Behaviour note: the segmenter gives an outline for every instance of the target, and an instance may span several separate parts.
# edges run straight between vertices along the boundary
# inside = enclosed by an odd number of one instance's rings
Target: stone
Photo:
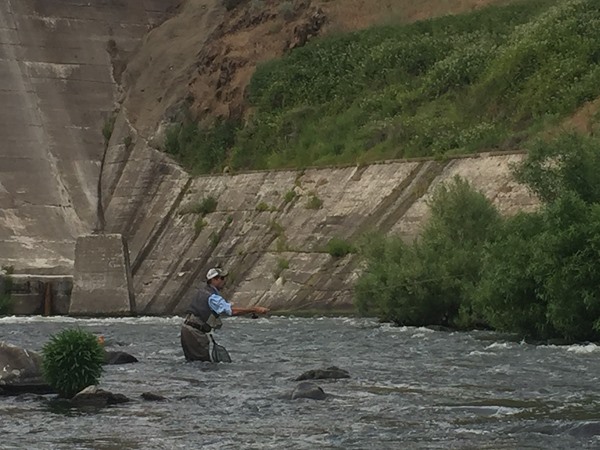
[[[147,401],[163,401],[167,400],[166,397],[153,393],[149,392],[145,392],[141,394],[142,398]]]
[[[305,372],[295,379],[295,381],[309,380],[314,379],[335,379],[350,378],[350,374],[347,371],[334,366],[323,369],[318,369],[310,370]]]
[[[131,355],[125,352],[119,351],[105,351],[105,356],[104,365],[113,365],[126,364],[138,362],[138,359]]]
[[[69,315],[84,316],[127,316],[134,315],[136,311],[128,249],[125,239],[119,234],[84,235],[77,239],[75,254],[75,264],[72,296],[69,311]]]
[[[87,387],[74,396],[70,401],[70,405],[77,407],[102,407],[115,404],[125,403],[131,400],[122,394],[114,394],[108,391],[101,389],[94,385]]]
[[[327,396],[321,387],[314,383],[305,381],[300,383],[299,383],[292,393],[291,398],[292,400],[301,399],[324,400]]]
[[[40,355],[35,352],[0,341],[0,388],[2,391],[2,395],[13,395],[25,393],[34,393],[38,394],[53,393],[54,391],[44,380],[42,376],[42,359]]]

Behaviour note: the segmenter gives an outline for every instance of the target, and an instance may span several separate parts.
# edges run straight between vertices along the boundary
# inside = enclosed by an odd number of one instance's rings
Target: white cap
[[[228,272],[222,269],[218,268],[212,268],[208,271],[206,276],[207,280],[210,280],[218,276],[220,276],[224,277],[228,275]]]

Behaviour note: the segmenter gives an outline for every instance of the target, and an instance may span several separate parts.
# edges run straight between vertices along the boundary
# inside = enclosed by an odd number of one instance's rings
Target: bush
[[[483,276],[476,294],[476,301],[489,322],[497,329],[516,332],[527,337],[542,339],[556,337],[571,340],[597,340],[600,336],[600,294],[597,288],[600,282],[600,268],[597,263],[600,256],[600,204],[588,204],[569,191],[549,204],[539,214],[522,214],[507,221],[500,239],[490,246],[484,265]]]
[[[560,196],[567,192],[572,192],[585,202],[596,203],[600,202],[600,179],[598,175],[600,171],[600,143],[597,138],[587,137],[577,134],[565,134],[550,142],[540,140],[536,141],[529,149],[527,159],[514,170],[517,180],[526,185],[545,203],[553,202]]]
[[[10,275],[13,271],[13,267],[7,267],[3,266],[1,269],[5,272],[5,275],[0,275],[4,277],[3,280],[4,284],[0,284],[5,289],[0,289],[0,316],[12,314],[13,310],[14,302],[11,297],[12,283],[12,279]]]
[[[346,240],[335,237],[329,241],[327,245],[326,250],[331,256],[338,258],[343,257],[351,253],[354,253],[356,250],[354,246]]]
[[[188,118],[184,122],[172,125],[166,132],[165,141],[165,151],[173,156],[182,163],[184,167],[195,174],[222,172],[230,149],[233,144],[237,126],[235,122],[218,120],[210,127],[201,126]]]
[[[79,329],[66,329],[51,337],[50,341],[42,349],[43,361],[43,374],[46,381],[63,397],[70,398],[88,386],[97,384],[102,373],[102,366],[104,359],[104,351],[92,333]]]
[[[8,293],[2,294],[0,292],[0,316],[3,316],[12,314],[13,312],[14,303],[11,297]]]
[[[431,217],[425,226],[420,240],[410,246],[397,238],[372,238],[362,246],[362,254],[366,256],[367,264],[366,272],[358,280],[355,292],[356,304],[362,314],[374,314],[385,320],[392,321],[400,325],[450,325],[458,327],[470,327],[481,324],[481,318],[473,307],[473,291],[481,275],[480,269],[485,243],[494,238],[495,230],[500,222],[500,215],[487,198],[475,190],[464,180],[456,178],[450,184],[438,186],[430,202]]]
[[[196,219],[194,223],[194,227],[195,237],[197,237],[207,225],[207,221],[200,217]]]
[[[297,196],[296,192],[293,190],[289,190],[284,196],[284,203],[287,204],[293,201],[294,201]]]
[[[323,202],[320,198],[318,198],[316,194],[312,193],[309,197],[306,203],[306,208],[309,209],[317,210],[322,208]]]
[[[197,203],[191,203],[183,206],[178,214],[186,215],[184,214],[198,214],[203,217],[215,211],[218,204],[218,202],[213,196],[209,196],[204,198]]]

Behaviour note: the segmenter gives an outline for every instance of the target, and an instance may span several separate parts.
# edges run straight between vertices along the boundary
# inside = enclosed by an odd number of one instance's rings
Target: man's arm
[[[269,309],[264,307],[257,306],[249,308],[240,308],[231,306],[232,314],[232,315],[236,315],[253,314],[251,313],[260,314],[265,314],[269,312]]]

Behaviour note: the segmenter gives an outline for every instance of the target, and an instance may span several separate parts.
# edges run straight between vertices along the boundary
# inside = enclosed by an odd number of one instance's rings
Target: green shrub
[[[306,208],[309,209],[317,210],[322,208],[323,202],[315,193],[311,193],[306,203]]]
[[[587,137],[576,134],[564,134],[551,142],[540,140],[536,141],[529,149],[527,159],[513,169],[517,180],[526,185],[544,202],[551,202],[567,192],[573,192],[584,201],[596,203],[600,202],[600,155],[600,143],[597,138]]]
[[[207,225],[207,224],[206,220],[201,217],[199,217],[195,220],[194,225],[194,227],[195,237],[197,237]]]
[[[105,120],[102,130],[102,134],[104,138],[105,146],[107,146],[109,142],[113,132],[115,123],[116,121],[116,113],[114,113]]]
[[[343,257],[347,255],[356,251],[355,247],[352,244],[345,240],[340,238],[334,237],[328,243],[326,247],[326,251],[332,256],[338,258]]]
[[[131,136],[127,135],[123,140],[123,143],[126,149],[128,150],[130,149],[132,144],[133,144],[133,140]]]
[[[288,21],[293,19],[295,15],[296,11],[295,7],[292,1],[288,0],[284,0],[280,5],[279,10],[280,13],[285,20]]]
[[[289,267],[289,260],[288,260],[284,258],[278,258],[273,274],[275,279],[281,278],[280,277],[284,270],[288,269]]]
[[[293,201],[294,201],[297,196],[296,192],[293,190],[288,190],[284,196],[284,203],[287,204],[292,202]]]
[[[228,153],[233,144],[237,126],[235,122],[218,120],[210,127],[201,126],[187,118],[183,123],[174,124],[167,130],[165,138],[165,151],[172,155],[194,174],[213,173],[222,173]]]
[[[215,211],[218,204],[218,202],[213,196],[209,196],[204,198],[197,203],[191,203],[183,206],[178,214],[186,215],[184,214],[198,214],[203,217]]]
[[[271,211],[272,209],[268,204],[264,202],[260,202],[255,206],[256,211],[260,212]]]
[[[362,314],[372,314],[401,325],[450,325],[460,327],[470,327],[481,324],[481,318],[473,307],[473,291],[481,275],[480,269],[485,244],[493,238],[500,221],[500,215],[487,198],[475,190],[464,180],[455,178],[450,184],[438,186],[430,202],[431,216],[424,229],[419,241],[409,245],[396,238],[372,238],[362,246],[361,253],[366,257],[367,269],[358,280],[355,291],[356,304]]]
[[[12,298],[9,293],[3,293],[5,294],[0,293],[0,316],[2,316],[9,315],[13,313],[14,302]]]
[[[51,337],[50,341],[42,349],[43,361],[43,374],[46,381],[63,397],[70,398],[88,386],[97,384],[102,373],[102,366],[104,359],[104,351],[92,333],[79,329],[66,329]]]

